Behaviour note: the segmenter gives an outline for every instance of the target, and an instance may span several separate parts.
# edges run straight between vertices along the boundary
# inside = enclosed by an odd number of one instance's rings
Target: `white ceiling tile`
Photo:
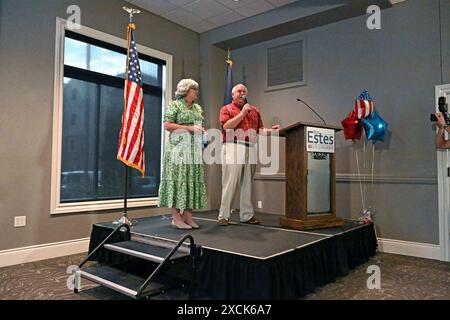
[[[187,4],[196,1],[194,0],[166,0],[168,1],[172,4],[176,6],[183,6]]]
[[[185,27],[200,33],[250,17],[299,0],[241,0],[237,1],[231,0],[125,0],[128,2],[156,14]]]
[[[205,19],[222,14],[227,13],[225,12],[231,11],[230,10],[221,4],[217,2],[210,0],[196,0],[196,1],[185,6],[183,8]]]
[[[274,8],[275,7],[271,4],[263,0],[259,0],[250,3],[246,5],[235,10],[238,13],[243,16],[248,17],[256,15],[270,10]]]
[[[168,19],[176,23],[184,26],[189,25],[193,25],[203,20],[199,17],[188,11],[187,11],[180,7],[180,8],[174,10],[168,13],[163,15],[163,17]]]
[[[277,7],[283,6],[294,2],[297,2],[297,0],[265,0]]]
[[[206,20],[202,20],[202,21],[196,24],[189,26],[188,27],[188,28],[197,32],[200,33],[208,31],[217,27],[216,25],[211,22]]]
[[[231,9],[233,9],[241,7],[257,0],[241,0],[237,1],[231,0],[214,0],[216,1]]]
[[[212,22],[218,26],[221,26],[243,19],[244,17],[233,11],[225,14],[212,17],[207,19]]]
[[[127,1],[138,6],[153,13],[160,15],[164,14],[176,8],[177,7],[170,3],[166,0],[135,0],[131,1]]]

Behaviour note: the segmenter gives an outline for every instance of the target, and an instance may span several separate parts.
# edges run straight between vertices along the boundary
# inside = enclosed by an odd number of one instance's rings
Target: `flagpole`
[[[129,173],[129,169],[128,165],[124,164],[125,171],[124,192],[124,208],[122,216],[119,220],[113,222],[114,225],[125,224],[131,226],[136,225],[139,221],[131,221],[128,219],[127,206],[128,193]],[[127,50],[127,60],[125,76],[127,80],[128,74],[128,64],[130,45],[130,29],[132,25],[133,21],[133,15],[141,13],[141,11],[137,9],[129,8],[125,6],[121,8],[129,14],[129,24],[127,30],[127,43],[128,41]]]

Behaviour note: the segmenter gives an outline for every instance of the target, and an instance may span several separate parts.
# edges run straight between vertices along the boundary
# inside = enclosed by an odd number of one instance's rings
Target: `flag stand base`
[[[129,226],[134,226],[138,224],[138,221],[136,220],[132,220],[134,221],[129,220],[126,214],[125,214],[118,220],[113,222],[113,225],[117,226],[118,225],[123,224],[127,224]]]

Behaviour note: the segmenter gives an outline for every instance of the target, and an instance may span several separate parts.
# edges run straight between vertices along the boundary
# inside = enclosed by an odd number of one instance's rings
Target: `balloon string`
[[[374,177],[374,157],[375,147],[375,143],[373,143],[372,161],[372,176],[371,180],[372,178],[371,184],[372,182],[372,187],[373,189]]]
[[[362,210],[364,210],[365,206],[364,202],[363,187],[362,189],[361,175],[360,171],[359,160],[356,148],[355,147],[355,152],[357,164],[358,173],[360,188],[362,204]]]
[[[374,192],[373,188],[374,180],[374,161],[375,147],[375,143],[374,141],[372,148],[372,162],[371,179],[371,192],[372,196]],[[373,207],[372,205],[372,209],[373,211]]]
[[[376,241],[377,245],[376,250],[377,255],[379,253],[378,236],[376,227],[374,222],[372,222],[374,230]]]
[[[366,189],[366,142],[364,139],[363,150],[363,171],[364,171],[362,176],[363,178],[363,187],[364,199],[366,199],[366,194],[367,196]],[[365,205],[363,209],[363,210],[366,209]]]

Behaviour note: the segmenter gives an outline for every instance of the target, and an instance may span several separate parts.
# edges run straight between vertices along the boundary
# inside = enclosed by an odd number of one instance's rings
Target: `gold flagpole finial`
[[[226,63],[231,65],[232,67],[233,61],[231,59],[231,52],[229,48],[228,47],[227,58]]]
[[[139,9],[129,8],[125,6],[123,6],[122,9],[127,12],[128,12],[129,16],[130,25],[132,23],[133,15],[141,13],[141,11]]]

